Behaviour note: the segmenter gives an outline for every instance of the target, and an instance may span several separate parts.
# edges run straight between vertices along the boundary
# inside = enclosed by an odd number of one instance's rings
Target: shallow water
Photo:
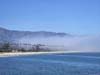
[[[66,53],[61,53],[59,54],[48,54],[32,55],[25,55],[21,56],[7,57],[0,57],[0,75],[100,75],[100,53],[68,53],[70,54]]]

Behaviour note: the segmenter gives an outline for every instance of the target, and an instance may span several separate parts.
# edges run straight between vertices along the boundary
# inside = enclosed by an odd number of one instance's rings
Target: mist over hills
[[[19,40],[23,38],[43,38],[56,37],[62,37],[66,36],[70,37],[72,35],[65,33],[58,33],[54,32],[42,31],[34,31],[36,32],[28,31],[21,31],[9,30],[4,28],[0,28],[0,42],[15,42],[16,40],[16,43],[18,39]]]
[[[80,36],[74,35],[74,36],[70,34],[66,33],[58,33],[54,32],[40,31],[33,32],[31,31],[21,31],[9,30],[4,28],[0,28],[0,43],[8,42],[15,43],[19,43],[34,44],[43,44],[54,50],[55,49],[61,50],[62,52],[62,50],[73,51],[83,51],[81,52],[85,51],[84,52],[88,51],[97,52],[99,51],[100,53],[100,35],[95,35],[97,36],[91,35],[93,36],[87,35],[89,36]]]

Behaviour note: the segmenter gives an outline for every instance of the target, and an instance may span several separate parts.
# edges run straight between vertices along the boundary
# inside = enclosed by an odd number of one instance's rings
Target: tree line
[[[26,46],[29,44],[22,44],[25,45],[24,47],[18,47],[17,48],[18,44],[15,44],[5,43],[1,45],[0,46],[0,52],[35,52],[44,51],[44,49],[40,47],[45,45],[38,44],[32,45],[31,48],[27,49],[25,47]],[[50,49],[46,50],[49,51],[49,50]],[[13,45],[14,45],[14,46],[13,47]]]

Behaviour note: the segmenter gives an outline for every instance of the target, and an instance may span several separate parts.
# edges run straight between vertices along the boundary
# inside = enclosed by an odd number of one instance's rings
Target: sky
[[[1,27],[13,30],[30,31],[47,31],[60,32],[64,32],[74,34],[100,34],[100,0],[0,0],[0,27]]]

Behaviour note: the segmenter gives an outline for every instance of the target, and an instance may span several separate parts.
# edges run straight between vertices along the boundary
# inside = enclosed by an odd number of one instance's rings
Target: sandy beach
[[[57,51],[53,52],[18,52],[12,53],[14,52],[10,53],[12,52],[6,53],[8,52],[4,53],[0,53],[0,57],[4,57],[15,56],[24,55],[28,55],[41,54],[45,54],[58,53],[76,53],[78,51]]]
[[[0,53],[0,57],[4,57],[17,56],[24,55],[28,55],[41,54],[46,54],[59,53],[84,53],[86,52],[74,51],[56,51],[54,52],[11,52],[7,53],[9,52],[4,53]],[[87,52],[88,52],[88,51],[87,50]]]

